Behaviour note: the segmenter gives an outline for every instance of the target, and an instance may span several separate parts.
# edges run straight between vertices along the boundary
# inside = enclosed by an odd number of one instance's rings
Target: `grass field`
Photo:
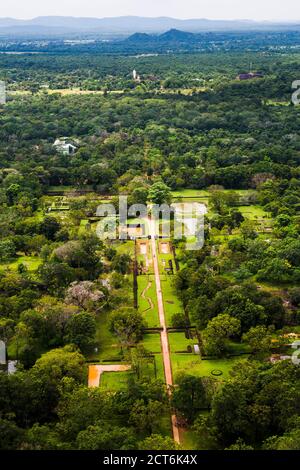
[[[145,334],[143,338],[142,344],[145,349],[149,352],[154,353],[161,353],[161,343],[160,334],[158,333],[156,334]]]
[[[264,219],[268,219],[268,215],[261,207],[256,205],[251,205],[253,206],[239,206],[238,208],[244,217],[250,220],[261,219],[266,218]]]
[[[209,196],[209,192],[204,190],[190,189],[184,189],[180,190],[172,191],[172,196],[174,199],[183,198],[208,198]]]
[[[154,276],[142,275],[144,276],[138,276],[138,300],[139,310],[142,314],[146,321],[149,328],[156,327],[160,326],[158,313],[158,309],[156,291],[156,285],[154,280]],[[143,292],[149,285],[151,281],[151,287],[147,290],[146,290],[144,294],[145,298],[141,297]],[[153,308],[151,308],[147,298],[150,298],[152,302]]]
[[[175,381],[178,374],[187,373],[197,376],[202,377],[212,377],[214,376],[210,373],[214,370],[220,370],[223,374],[217,378],[222,380],[228,378],[230,371],[236,362],[242,359],[240,357],[236,358],[224,359],[202,359],[198,356],[193,354],[183,354],[171,353],[173,374]]]
[[[161,278],[161,284],[165,313],[166,321],[168,326],[173,326],[171,321],[173,314],[183,312],[183,308],[181,303],[176,294],[176,292],[172,284],[173,276],[163,275]]]
[[[100,388],[104,390],[111,391],[115,391],[126,390],[127,388],[128,380],[132,372],[128,371],[124,372],[105,372],[101,374],[100,383]]]
[[[178,352],[187,351],[188,346],[193,346],[193,345],[198,343],[197,338],[191,339],[187,339],[184,332],[172,332],[168,334],[170,349],[171,352]]]
[[[162,380],[160,381],[165,382],[164,368],[162,355],[160,353],[159,355],[155,355],[155,359],[156,369],[157,379]]]
[[[0,271],[2,270],[6,270],[17,271],[19,265],[23,264],[27,267],[28,271],[32,272],[36,271],[42,262],[41,258],[40,258],[36,256],[19,256],[18,258],[10,262],[0,263]]]
[[[176,198],[180,197],[184,198],[197,197],[197,198],[202,197],[209,197],[211,193],[207,190],[189,189],[184,188],[182,189],[176,190],[171,192],[173,197]],[[242,189],[234,190],[222,189],[222,192],[234,192],[241,196],[246,196],[249,194],[253,193],[255,191],[252,189]]]
[[[112,248],[113,248],[117,250],[118,254],[127,254],[132,257],[134,256],[134,241],[130,241],[130,240],[125,242],[123,241],[114,241],[112,245],[111,244]]]
[[[121,351],[117,339],[109,330],[109,312],[101,312],[97,317],[96,321],[97,323],[97,327],[96,340],[98,351],[89,357],[90,360],[100,361],[109,360],[116,358],[121,358]]]
[[[87,219],[82,219],[80,222],[79,230],[78,231],[78,235],[80,236],[85,234],[87,230],[86,225],[87,227],[88,221]]]

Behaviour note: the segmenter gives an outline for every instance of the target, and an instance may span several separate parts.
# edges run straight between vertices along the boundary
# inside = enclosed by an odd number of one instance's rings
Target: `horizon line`
[[[26,18],[21,18],[13,16],[0,16],[0,20],[6,19],[24,21],[29,21],[34,20],[40,18],[62,18],[85,19],[93,19],[100,20],[107,19],[128,18],[132,18],[163,19],[169,19],[181,21],[187,21],[191,20],[198,21],[225,21],[229,22],[234,21],[238,21],[260,23],[277,23],[281,24],[286,23],[290,23],[294,24],[300,22],[300,18],[295,20],[296,19],[265,19],[243,18],[220,18],[198,17],[184,17],[186,18],[161,15],[157,16],[141,15],[126,15],[106,16],[102,17],[94,16],[86,16],[82,15],[78,16],[70,15],[50,15],[45,14]]]

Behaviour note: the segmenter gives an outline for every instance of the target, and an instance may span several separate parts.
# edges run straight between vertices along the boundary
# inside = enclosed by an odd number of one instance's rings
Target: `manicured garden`
[[[145,334],[141,343],[145,349],[149,352],[154,354],[159,353],[161,353],[161,343],[160,334],[159,332],[157,333],[149,334]]]
[[[173,285],[173,280],[172,276],[166,275],[161,275],[161,285],[163,297],[164,307],[167,326],[172,326],[172,316],[176,313],[182,313],[183,309],[182,305],[176,294],[175,289]]]
[[[188,348],[189,346],[194,347],[192,346],[198,343],[198,342],[196,337],[191,339],[187,338],[184,332],[170,332],[168,338],[169,336],[169,344],[171,353],[188,352]]]
[[[176,378],[179,374],[186,373],[200,377],[206,377],[204,376],[215,377],[218,379],[225,379],[229,377],[230,371],[236,362],[242,359],[239,357],[234,357],[227,359],[204,359],[194,354],[189,354],[171,353],[173,373],[176,382]],[[218,375],[219,370],[221,374]],[[215,371],[216,375],[213,375]]]
[[[157,301],[156,292],[156,286],[155,281],[153,275],[142,275],[137,277],[138,283],[138,304],[140,313],[142,314],[149,328],[159,327],[159,321]]]
[[[110,332],[109,327],[109,312],[103,311],[97,315],[96,321],[97,325],[97,329],[96,338],[97,350],[89,358],[90,360],[97,361],[110,361],[115,360],[123,358],[122,357],[120,346],[116,337]]]
[[[127,371],[125,372],[105,372],[101,374],[100,383],[100,388],[104,390],[111,391],[115,391],[126,390],[127,388],[129,378],[132,373],[133,372]]]

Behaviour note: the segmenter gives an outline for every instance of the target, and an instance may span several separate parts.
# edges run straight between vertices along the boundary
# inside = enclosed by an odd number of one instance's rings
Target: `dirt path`
[[[160,322],[162,328],[161,337],[161,342],[163,358],[165,377],[169,395],[171,391],[169,388],[173,386],[173,382],[171,362],[169,347],[168,336],[166,325],[165,315],[163,301],[159,268],[157,256],[157,252],[155,236],[156,234],[155,225],[155,221],[151,218],[149,218],[149,233],[151,236],[151,242],[153,262],[155,280],[156,284],[156,289],[158,305],[158,309]],[[179,429],[176,424],[176,416],[172,414],[172,422],[173,438],[176,443],[180,443]]]
[[[150,297],[146,297],[146,292],[150,289],[152,285],[152,281],[149,281],[149,282],[145,289],[142,291],[141,296],[144,299],[148,301],[149,306],[145,311],[144,309],[143,313],[154,309],[154,305],[152,299]]]
[[[107,372],[120,372],[127,371],[131,369],[131,365],[90,365],[89,368],[88,383],[88,387],[99,387],[100,383],[100,380],[102,373]]]

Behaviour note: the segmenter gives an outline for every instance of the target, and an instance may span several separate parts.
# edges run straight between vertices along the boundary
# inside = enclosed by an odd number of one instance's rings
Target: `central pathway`
[[[157,254],[156,241],[155,237],[156,233],[156,225],[154,219],[149,217],[149,235],[151,235],[151,240],[154,274],[156,285],[156,289],[158,305],[158,310],[159,314],[160,324],[162,328],[161,337],[161,342],[163,358],[165,376],[165,380],[167,385],[168,392],[170,395],[173,384],[172,370],[167,330],[165,316],[160,276]],[[180,442],[179,430],[176,424],[176,416],[172,414],[172,426],[174,441],[179,444]]]

